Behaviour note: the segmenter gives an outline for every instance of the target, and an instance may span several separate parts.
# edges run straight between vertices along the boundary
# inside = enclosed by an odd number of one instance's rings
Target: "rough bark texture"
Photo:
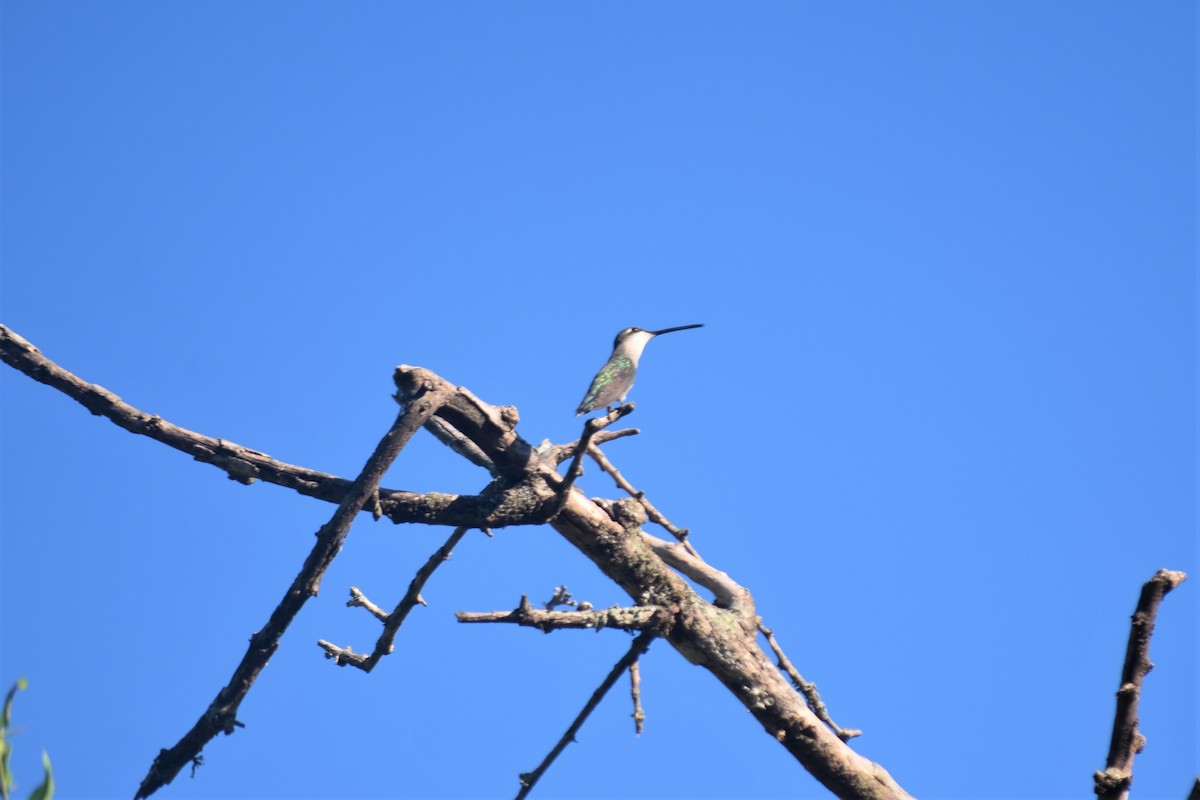
[[[756,643],[758,619],[750,602],[737,611],[719,608],[699,596],[648,544],[649,535],[631,526],[622,526],[600,506],[572,487],[566,503],[550,524],[630,595],[636,605],[656,606],[668,612],[660,630],[654,630],[691,662],[709,670],[755,717],[769,735],[781,744],[815,777],[840,798],[903,798],[909,796],[881,766],[856,753],[815,716],[799,695]],[[467,392],[458,392],[435,415],[469,439],[492,461],[496,477],[519,490],[531,505],[553,510],[562,481],[553,459],[543,459],[536,450],[515,433],[513,421]],[[427,370],[401,365],[394,375],[401,399],[423,385],[443,380]]]

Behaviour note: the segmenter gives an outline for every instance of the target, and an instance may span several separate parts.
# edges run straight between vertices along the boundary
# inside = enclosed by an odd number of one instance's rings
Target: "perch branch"
[[[582,460],[594,436],[600,431],[634,410],[635,404],[627,403],[601,417],[589,419],[585,422],[583,434],[578,441],[573,458],[564,480],[558,491],[558,498],[551,519],[558,515],[566,505],[569,496],[575,482],[583,473]]]
[[[627,652],[616,663],[606,678],[594,692],[587,703],[571,725],[549,753],[533,772],[520,774],[521,788],[516,797],[521,800],[527,796],[542,776],[568,744],[575,740],[575,736],[588,717],[619,678],[640,656],[646,652],[655,637],[652,632],[643,632],[634,641]]]
[[[299,573],[263,628],[251,636],[249,648],[230,680],[189,732],[173,748],[161,750],[135,795],[135,800],[146,797],[173,780],[186,764],[193,763],[207,743],[219,733],[231,734],[239,723],[236,717],[238,708],[259,674],[275,652],[284,633],[309,598],[317,594],[323,575],[341,549],[353,520],[377,490],[380,479],[408,441],[440,407],[448,395],[441,387],[430,386],[422,398],[402,409],[392,426],[380,441],[352,486],[329,520],[317,533],[317,540]]]
[[[384,629],[370,656],[355,653],[349,648],[339,648],[322,639],[317,644],[324,649],[328,658],[332,658],[340,666],[352,665],[369,673],[383,656],[392,653],[395,636],[409,613],[418,603],[425,604],[420,594],[422,588],[439,566],[449,560],[451,552],[470,528],[461,526],[455,530],[438,550],[434,552],[414,576],[405,595],[399,602],[391,614],[383,614]],[[352,600],[346,605],[365,605],[378,619],[380,609],[367,601],[357,590],[352,590]]]
[[[1145,738],[1138,730],[1138,709],[1143,680],[1153,666],[1149,658],[1149,647],[1158,609],[1165,595],[1186,580],[1186,573],[1161,569],[1143,586],[1132,622],[1117,698],[1116,711],[1111,741],[1105,770],[1094,773],[1095,793],[1103,800],[1126,800],[1131,784],[1134,756],[1142,750],[1146,742]]]
[[[810,708],[843,742],[862,735],[861,730],[840,728],[832,720],[825,705],[819,695],[816,684],[804,680],[777,642],[772,630],[760,622],[758,626],[759,631],[763,634],[776,657],[779,668],[785,672],[799,691],[803,694]]]

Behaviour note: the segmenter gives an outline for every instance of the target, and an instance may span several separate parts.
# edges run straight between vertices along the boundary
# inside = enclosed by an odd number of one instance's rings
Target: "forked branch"
[[[251,636],[249,648],[230,680],[187,734],[173,748],[161,750],[135,795],[135,800],[147,797],[165,784],[170,783],[184,766],[195,762],[204,746],[219,733],[231,734],[237,725],[237,709],[256,679],[277,649],[281,638],[306,601],[317,594],[323,575],[343,546],[351,523],[367,502],[376,495],[381,478],[404,446],[446,400],[448,393],[443,385],[428,385],[416,400],[402,409],[394,423],[379,443],[329,521],[318,531],[317,541],[300,571],[263,628]]]
[[[418,604],[426,605],[420,593],[425,584],[436,569],[448,560],[453,549],[471,528],[459,526],[417,572],[410,584],[406,593],[389,615],[372,603],[354,586],[351,590],[352,599],[346,605],[362,607],[382,622],[384,629],[370,655],[354,653],[351,648],[340,648],[324,640],[318,641],[318,645],[326,651],[326,655],[340,666],[352,665],[370,673],[382,657],[392,653],[395,637],[410,611]]]

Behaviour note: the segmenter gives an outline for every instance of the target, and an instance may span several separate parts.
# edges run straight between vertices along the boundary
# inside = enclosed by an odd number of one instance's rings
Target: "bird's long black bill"
[[[691,324],[687,325],[672,327],[655,331],[651,331],[652,334],[659,335],[671,332],[702,327],[703,327],[703,324]]]

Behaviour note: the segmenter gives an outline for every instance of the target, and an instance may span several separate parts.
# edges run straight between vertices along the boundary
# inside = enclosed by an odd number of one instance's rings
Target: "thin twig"
[[[596,690],[575,720],[541,763],[533,772],[520,774],[521,789],[515,799],[522,800],[527,796],[540,778],[569,743],[575,740],[575,736],[588,717],[619,678],[641,655],[645,653],[656,636],[650,632],[643,632],[634,641],[627,652],[616,663],[608,675]]]
[[[380,479],[408,441],[439,408],[446,398],[444,393],[434,389],[401,410],[392,426],[380,441],[352,486],[329,520],[317,533],[317,540],[300,571],[263,628],[251,636],[248,649],[229,681],[187,734],[173,748],[161,750],[136,793],[135,800],[146,797],[173,780],[182,768],[196,759],[205,745],[219,733],[231,734],[240,723],[237,719],[237,710],[259,674],[276,651],[282,636],[308,599],[316,595],[325,572],[341,549],[354,518],[377,490]]]
[[[805,680],[787,657],[777,642],[772,630],[760,622],[758,626],[759,631],[763,634],[776,657],[779,668],[787,675],[797,689],[803,694],[810,709],[823,722],[844,742],[863,734],[861,730],[841,728],[833,722],[827,708],[821,699],[815,684]]]
[[[583,433],[578,441],[572,461],[562,484],[557,490],[558,494],[555,506],[548,519],[553,520],[565,507],[571,491],[575,482],[583,473],[582,458],[594,436],[600,431],[635,410],[635,404],[627,403],[609,412],[606,416],[589,419],[585,422]]]
[[[629,670],[631,685],[631,697],[634,710],[632,716],[635,722],[635,731],[638,736],[643,732],[644,723],[646,716],[641,701],[640,659],[637,659],[630,665]]]
[[[1149,658],[1149,647],[1159,606],[1164,596],[1186,579],[1186,573],[1161,569],[1142,589],[1132,622],[1117,698],[1113,731],[1105,770],[1094,773],[1095,793],[1103,800],[1125,800],[1128,796],[1132,775],[1134,756],[1142,750],[1146,742],[1145,738],[1138,730],[1138,708],[1143,680],[1153,666]]]
[[[591,440],[593,444],[601,444],[621,438],[638,435],[641,433],[640,429],[634,428],[627,428],[614,431],[610,430],[605,430],[597,433]],[[578,450],[580,439],[575,441],[554,447],[554,459],[557,464],[574,457]]]
[[[349,648],[340,648],[324,640],[317,642],[326,652],[327,657],[334,659],[339,666],[351,665],[370,673],[381,658],[393,652],[395,636],[411,610],[418,604],[426,605],[420,593],[425,584],[439,566],[449,560],[452,550],[470,529],[467,525],[456,528],[442,546],[430,556],[426,562],[416,573],[403,597],[392,612],[383,616],[384,629],[370,656],[355,653]],[[352,589],[352,599],[347,605],[363,605],[378,618],[377,607],[370,603],[357,589]]]
[[[623,475],[609,460],[596,444],[590,443],[587,449],[588,454],[593,458],[601,469],[612,477],[619,488],[625,491],[639,502],[646,511],[648,518],[665,529],[684,545],[692,555],[699,557],[698,553],[688,540],[689,530],[685,528],[680,528],[671,523],[645,496],[644,492],[635,489]]]
[[[358,587],[352,586],[350,590],[351,599],[346,603],[347,607],[362,607],[382,622],[386,622],[388,616],[388,612],[379,606],[370,601],[361,591]]]

